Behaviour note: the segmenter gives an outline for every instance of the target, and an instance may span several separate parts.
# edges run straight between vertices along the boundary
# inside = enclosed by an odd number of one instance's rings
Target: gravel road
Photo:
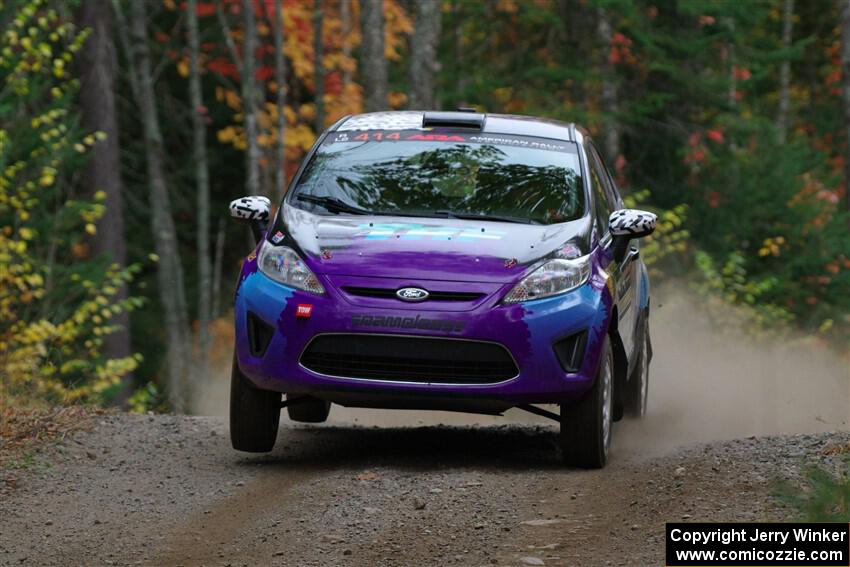
[[[671,520],[781,520],[789,515],[770,495],[775,478],[796,478],[803,463],[820,462],[835,468],[843,456],[824,454],[827,449],[850,443],[850,433],[754,438],[705,444],[654,455],[620,446],[608,468],[597,472],[562,468],[555,455],[555,429],[545,425],[388,427],[284,425],[274,452],[265,456],[247,456],[231,451],[224,419],[168,416],[100,415],[90,429],[45,450],[15,488],[0,500],[0,565],[182,565],[186,566],[301,565],[379,566],[384,565],[662,565],[664,521]]]

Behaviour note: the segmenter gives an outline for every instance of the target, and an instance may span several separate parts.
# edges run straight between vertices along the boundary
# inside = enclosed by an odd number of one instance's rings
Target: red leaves
[[[238,80],[240,78],[238,70],[235,64],[222,57],[211,60],[207,65],[208,70],[215,73]]]
[[[615,165],[616,179],[617,185],[621,187],[625,187],[628,185],[628,181],[625,170],[626,170],[627,162],[625,157],[622,153],[617,156],[615,161]]]
[[[713,130],[708,130],[706,133],[706,137],[712,141],[718,144],[724,144],[724,136],[722,130],[718,129]]]
[[[205,17],[215,16],[216,12],[216,4],[211,2],[198,2],[196,5],[195,12],[198,18]],[[186,11],[188,8],[188,4],[184,2],[180,4],[181,11]]]
[[[635,64],[637,61],[636,57],[631,53],[632,40],[620,32],[618,32],[612,35],[611,46],[609,54],[609,61],[615,65],[623,63],[631,65]]]
[[[710,208],[715,209],[719,207],[721,194],[719,192],[715,191],[708,192],[708,204]]]
[[[343,84],[341,73],[335,71],[327,74],[325,78],[325,93],[331,96],[338,96],[342,94]]]
[[[255,77],[257,81],[263,82],[271,78],[274,74],[274,69],[269,66],[263,66],[257,69],[255,73]]]
[[[736,80],[744,81],[748,81],[752,75],[750,70],[746,68],[742,68],[737,66],[733,66],[732,72],[733,76]]]
[[[196,15],[199,17],[205,17],[214,16],[216,13],[216,7],[215,3],[196,3]]]

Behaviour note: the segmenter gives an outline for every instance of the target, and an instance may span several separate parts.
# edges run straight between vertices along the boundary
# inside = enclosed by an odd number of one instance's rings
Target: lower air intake
[[[518,375],[518,368],[505,347],[494,343],[453,339],[382,335],[354,334],[328,334],[318,336],[312,340],[302,355],[300,364],[313,372],[336,377],[419,383],[468,384],[488,384],[502,382]]]
[[[581,331],[570,336],[554,344],[553,348],[563,370],[566,372],[574,373],[580,370],[583,360],[587,336],[587,331]]]
[[[260,357],[264,355],[267,349],[274,332],[272,327],[264,322],[254,314],[249,312],[247,318],[248,343],[250,354],[255,357]]]

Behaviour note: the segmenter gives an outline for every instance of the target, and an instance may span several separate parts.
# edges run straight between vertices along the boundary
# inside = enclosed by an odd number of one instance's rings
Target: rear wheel
[[[230,407],[230,430],[232,446],[236,450],[248,452],[270,452],[274,446],[278,432],[281,400],[281,394],[277,392],[262,390],[255,387],[241,372],[234,356],[232,371]]]
[[[625,406],[626,412],[630,417],[640,418],[644,417],[647,411],[649,380],[650,343],[648,319],[645,324],[643,335],[640,346],[639,355],[639,359],[631,377],[626,385],[626,393]]]
[[[293,421],[309,423],[320,423],[326,421],[330,410],[330,403],[310,396],[296,397],[291,398],[288,394],[287,399],[292,404],[287,406],[288,417]]]
[[[607,335],[603,345],[599,367],[591,390],[575,405],[561,405],[560,434],[561,446],[564,460],[567,464],[583,468],[603,468],[607,462],[611,439],[613,404],[613,354]]]

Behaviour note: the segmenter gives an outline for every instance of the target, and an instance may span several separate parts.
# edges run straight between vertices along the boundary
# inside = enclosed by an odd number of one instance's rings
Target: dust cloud
[[[654,351],[651,370],[648,416],[642,420],[625,420],[615,425],[614,452],[658,454],[682,445],[750,436],[850,430],[850,362],[825,349],[804,340],[787,339],[757,342],[737,328],[720,328],[712,322],[697,299],[673,286],[655,292],[652,302],[651,329]],[[358,409],[334,406],[327,424],[394,427],[436,425],[471,425],[488,426],[510,424],[550,425],[552,421],[517,410],[511,410],[502,417],[482,416],[449,412],[403,411]],[[192,412],[203,415],[227,415],[230,369],[228,355],[193,397]]]
[[[850,430],[850,362],[809,340],[792,338],[755,341],[739,329],[722,327],[713,323],[698,298],[671,286],[661,290],[652,300],[651,330],[654,353],[650,374],[650,392],[648,414],[644,420],[624,423],[614,440],[618,445],[638,449],[664,449],[684,444],[752,436]]]

